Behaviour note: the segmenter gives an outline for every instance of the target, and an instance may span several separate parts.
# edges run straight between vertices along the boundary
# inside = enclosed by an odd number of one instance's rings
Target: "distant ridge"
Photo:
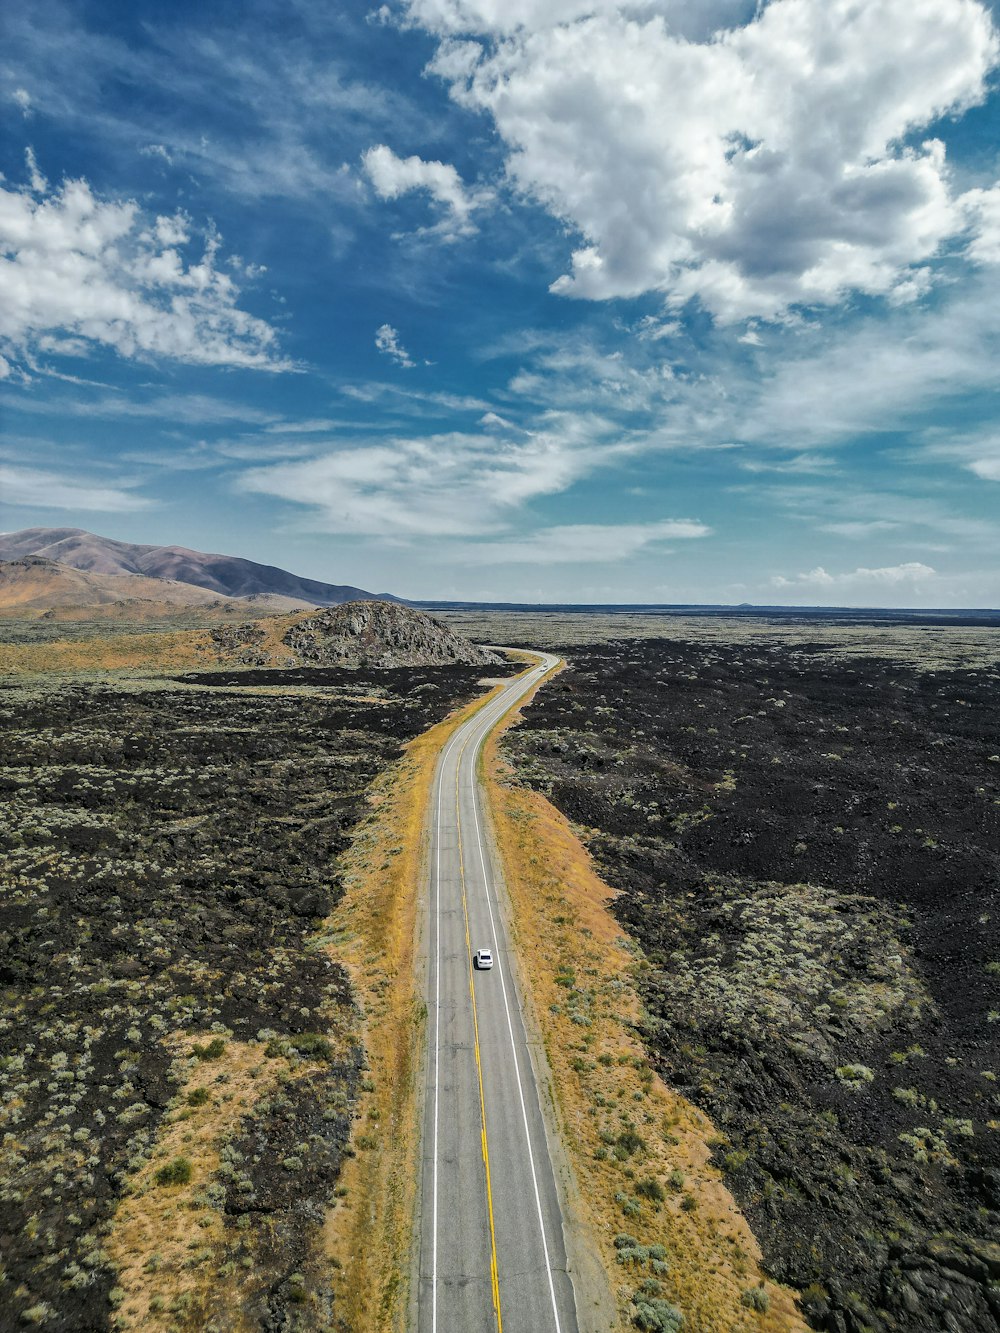
[[[84,619],[111,620],[125,618],[135,620],[168,619],[187,612],[200,612],[214,620],[224,613],[247,615],[282,615],[312,608],[313,603],[272,594],[254,594],[245,598],[231,598],[189,583],[134,574],[106,574],[83,570],[36,555],[10,561],[0,561],[0,617],[37,617],[60,622]]]
[[[285,570],[233,556],[204,553],[181,547],[131,544],[102,537],[77,528],[32,528],[0,535],[0,561],[13,561],[35,556],[99,575],[138,575],[188,584],[230,597],[246,597],[254,595],[276,595],[319,606],[335,605],[354,600],[381,600],[397,602],[402,599],[386,593],[374,594],[355,586],[330,584],[297,576]]]

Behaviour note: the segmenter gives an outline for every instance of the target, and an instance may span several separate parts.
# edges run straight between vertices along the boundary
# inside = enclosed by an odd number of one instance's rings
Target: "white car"
[[[485,970],[493,968],[493,956],[490,949],[481,948],[475,952],[473,960],[475,968],[479,970]]]

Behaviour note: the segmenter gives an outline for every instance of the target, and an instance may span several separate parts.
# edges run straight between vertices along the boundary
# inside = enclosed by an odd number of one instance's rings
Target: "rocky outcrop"
[[[220,660],[226,660],[239,665],[261,666],[270,664],[270,657],[264,648],[265,632],[259,625],[253,623],[236,626],[227,626],[211,630],[210,638]]]
[[[462,664],[487,666],[503,664],[503,658],[458,635],[427,614],[397,604],[380,601],[354,601],[297,622],[284,636],[283,641],[303,663],[390,668],[408,666]]]

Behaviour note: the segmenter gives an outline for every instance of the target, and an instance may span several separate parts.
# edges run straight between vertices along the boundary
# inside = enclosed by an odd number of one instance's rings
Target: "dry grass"
[[[363,1015],[361,1034],[370,1065],[352,1140],[357,1154],[345,1163],[338,1192],[341,1198],[327,1216],[323,1249],[335,1264],[333,1282],[337,1311],[352,1333],[403,1329],[407,1321],[422,1112],[422,1088],[418,1086],[426,1013],[416,965],[418,910],[426,879],[425,833],[438,755],[450,736],[496,692],[491,692],[409,743],[403,760],[374,783],[371,815],[357,830],[345,860],[347,892],[326,926],[331,956],[348,968]]]
[[[231,1286],[229,1333],[242,1329],[238,1279],[224,1270],[224,1215],[208,1204],[203,1192],[218,1171],[221,1148],[244,1116],[276,1085],[284,1062],[264,1060],[261,1044],[228,1041],[221,1057],[203,1063],[190,1056],[195,1037],[186,1037],[175,1045],[176,1058],[190,1066],[188,1080],[182,1085],[182,1105],[167,1116],[150,1160],[132,1178],[129,1191],[118,1207],[107,1244],[108,1255],[118,1274],[114,1326],[119,1331],[202,1328],[209,1297],[217,1303],[224,1286]],[[157,1184],[156,1172],[179,1157],[189,1161],[191,1172],[188,1184]],[[187,1105],[187,1094],[204,1087],[210,1100],[197,1107]]]
[[[524,977],[530,981],[530,1001],[551,1065],[561,1133],[577,1178],[585,1239],[600,1250],[618,1301],[622,1325],[629,1326],[629,1299],[644,1277],[618,1264],[614,1236],[626,1232],[644,1245],[663,1244],[670,1270],[661,1277],[665,1297],[682,1310],[689,1333],[806,1333],[792,1293],[764,1278],[757,1241],[711,1160],[709,1144],[718,1135],[707,1117],[655,1077],[634,1030],[642,1015],[635,980],[642,961],[607,907],[614,893],[598,878],[589,857],[566,819],[538,793],[516,787],[497,752],[499,730],[487,742],[484,761],[489,808],[512,902],[512,927]],[[771,1300],[769,1312],[758,1314],[740,1304],[744,1291],[762,1284]],[[619,1161],[618,1136],[631,1129],[643,1144]],[[666,1194],[661,1202],[642,1197],[635,1187],[652,1178]],[[617,1194],[640,1203],[637,1215],[625,1215]]]
[[[181,669],[215,664],[214,647],[205,631],[168,631],[146,634],[110,635],[76,640],[70,639],[24,644],[0,643],[0,674],[20,675],[42,672],[58,672],[82,670]]]

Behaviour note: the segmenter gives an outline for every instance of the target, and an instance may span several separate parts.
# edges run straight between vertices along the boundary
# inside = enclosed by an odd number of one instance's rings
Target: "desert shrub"
[[[197,1044],[193,1045],[192,1052],[199,1060],[205,1061],[218,1059],[224,1054],[226,1047],[225,1041],[220,1037],[215,1037],[205,1045]]]
[[[192,1166],[189,1159],[179,1155],[157,1170],[154,1177],[156,1184],[163,1186],[183,1185],[190,1182],[192,1174]]]
[[[332,1049],[328,1040],[322,1035],[318,1033],[304,1033],[287,1038],[288,1042],[295,1051],[304,1056],[329,1061],[332,1057]]]
[[[745,1307],[760,1313],[766,1313],[770,1307],[770,1297],[762,1285],[744,1290],[741,1296],[741,1304]]]
[[[684,1322],[682,1313],[667,1301],[642,1293],[637,1293],[633,1299],[635,1307],[633,1323],[637,1328],[655,1333],[678,1333]]]
[[[650,1176],[642,1179],[635,1186],[635,1191],[638,1196],[656,1202],[665,1201],[666,1193],[660,1181],[654,1177]]]
[[[836,1068],[835,1072],[837,1079],[843,1083],[852,1090],[857,1090],[873,1081],[875,1076],[872,1070],[866,1066],[857,1064],[858,1065],[847,1065]]]
[[[199,1087],[188,1092],[187,1097],[187,1101],[189,1105],[194,1107],[204,1105],[210,1101],[210,1094],[208,1089],[204,1087]]]
[[[615,1141],[619,1156],[630,1157],[645,1150],[646,1146],[644,1139],[632,1128],[627,1128],[620,1133]]]

